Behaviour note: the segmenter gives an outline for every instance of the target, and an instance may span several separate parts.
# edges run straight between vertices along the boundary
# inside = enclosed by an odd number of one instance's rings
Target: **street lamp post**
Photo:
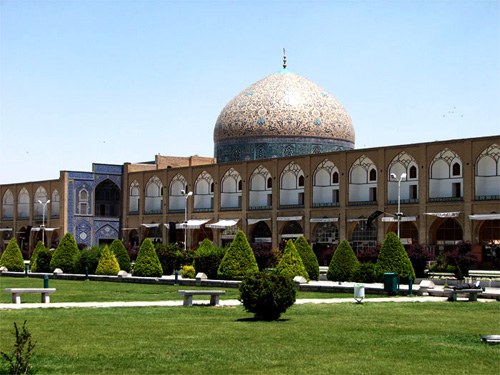
[[[186,192],[185,190],[181,190],[181,194],[184,196],[185,200],[185,206],[184,213],[185,211],[184,230],[184,249],[186,252],[187,248],[187,213],[188,199],[193,193],[192,191]]]
[[[398,206],[396,215],[397,217],[397,235],[399,239],[400,237],[400,220],[402,215],[400,207],[400,203],[401,199],[400,195],[401,191],[401,181],[406,178],[407,174],[406,173],[402,173],[399,178],[397,177],[395,173],[391,173],[390,177],[398,181],[398,197],[397,204]]]
[[[50,202],[50,199],[44,203],[40,200],[38,200],[38,203],[42,205],[42,224],[41,228],[42,232],[42,242],[44,245],[45,246],[44,238],[45,224],[44,219],[45,221],[45,211],[47,206]]]

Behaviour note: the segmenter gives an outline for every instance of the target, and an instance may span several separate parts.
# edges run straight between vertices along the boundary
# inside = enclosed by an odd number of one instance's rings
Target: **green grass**
[[[176,292],[179,290],[198,288],[189,286],[179,286],[160,284],[145,284],[122,282],[105,282],[64,280],[49,279],[49,287],[57,289],[56,293],[51,294],[51,302],[86,302],[143,301],[182,300],[183,296]],[[37,278],[26,278],[6,277],[0,277],[0,303],[11,303],[11,295],[3,293],[3,288],[21,287],[43,287],[43,279]],[[297,292],[297,298],[353,298],[351,293]],[[227,293],[220,299],[238,299],[239,293],[237,288],[229,288],[212,287],[199,289],[223,289]],[[40,302],[40,295],[34,294],[25,294],[20,297],[23,303],[36,303]],[[201,296],[196,299],[209,299],[209,296]]]
[[[39,370],[39,374],[394,374],[499,374],[500,346],[490,346],[480,342],[480,335],[500,333],[500,303],[463,303],[390,303],[318,305],[295,305],[278,322],[255,322],[241,307],[195,307],[96,309],[62,309],[6,310],[0,312],[0,351],[11,350],[13,342],[13,322],[20,324],[25,320],[36,342],[34,364]]]
[[[500,347],[480,343],[480,335],[500,333],[500,303],[443,302],[439,303],[378,303],[292,306],[277,323],[256,321],[240,307],[211,307],[207,306],[177,307],[4,310],[0,311],[0,351],[10,352],[14,346],[13,323],[20,325],[25,321],[36,342],[33,364],[41,374],[314,374],[482,374],[497,374],[500,366]],[[51,298],[52,302],[101,301],[136,301],[177,300],[183,298],[176,291],[188,287],[168,285],[56,280],[50,279],[50,287],[58,288]],[[0,288],[43,286],[43,279],[0,277]],[[340,295],[327,293],[299,292],[298,298],[331,298]],[[238,299],[238,289],[226,288],[226,299]],[[22,295],[23,302],[39,302],[39,295]],[[0,303],[10,303],[10,295],[1,293]],[[347,298],[352,298],[352,294],[343,294]]]

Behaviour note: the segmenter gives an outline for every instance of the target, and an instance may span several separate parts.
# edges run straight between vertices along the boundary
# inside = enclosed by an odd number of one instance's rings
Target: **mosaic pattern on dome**
[[[214,143],[226,139],[261,136],[288,136],[333,138],[349,142],[354,145],[355,135],[350,116],[338,101],[319,86],[303,77],[284,69],[282,71],[271,75],[253,84],[229,102],[219,115],[214,130]]]

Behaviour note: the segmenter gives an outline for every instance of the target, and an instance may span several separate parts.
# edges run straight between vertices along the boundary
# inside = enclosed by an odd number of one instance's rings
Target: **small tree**
[[[50,264],[54,250],[50,250],[43,246],[38,252],[35,262],[33,265],[38,273],[46,273],[50,272]]]
[[[258,272],[258,267],[256,259],[245,235],[241,230],[239,230],[225,254],[220,264],[217,274],[220,279],[243,279],[247,274]]]
[[[310,279],[300,255],[297,250],[292,240],[288,240],[285,247],[282,257],[276,269],[276,272],[281,275],[288,277],[292,279],[296,276],[302,276],[308,280]]]
[[[246,311],[254,313],[256,319],[267,320],[278,320],[282,313],[286,312],[287,309],[295,303],[296,297],[296,290],[292,279],[272,272],[265,271],[249,275],[245,277],[239,287],[240,295],[240,299]]]
[[[407,279],[409,277],[415,278],[415,272],[409,257],[405,249],[397,235],[393,232],[389,232],[383,242],[376,265],[377,272],[380,276],[388,272],[393,272],[403,279]]]
[[[50,270],[51,272],[58,268],[62,269],[66,273],[75,273],[79,272],[80,251],[72,234],[68,232],[63,237],[61,241],[57,247],[52,257],[50,264]]]
[[[125,247],[122,242],[118,239],[114,239],[109,248],[110,250],[115,256],[119,264],[120,269],[125,271],[130,272],[131,266],[130,256],[129,255]]]
[[[153,277],[161,277],[163,273],[162,267],[155,250],[154,246],[152,242],[149,238],[146,238],[141,245],[139,250],[135,264],[134,263],[133,274],[134,276]]]
[[[14,236],[9,242],[7,246],[0,259],[0,266],[6,267],[9,271],[18,272],[24,272],[24,260],[20,249]]]
[[[32,335],[28,330],[26,326],[26,321],[25,319],[21,331],[14,321],[15,335],[16,343],[14,344],[15,350],[11,353],[0,352],[0,365],[4,362],[7,366],[0,366],[0,374],[34,374],[38,371],[31,366],[31,357],[32,357],[35,345],[32,339]]]
[[[334,281],[350,281],[354,280],[355,276],[358,271],[359,267],[359,262],[351,246],[348,241],[344,239],[339,244],[337,248],[334,253],[327,272],[327,279]]]
[[[318,260],[312,248],[304,236],[300,236],[295,240],[294,244],[301,258],[305,268],[311,280],[319,280],[319,265]]]
[[[117,275],[120,270],[120,266],[115,255],[106,244],[102,250],[98,265],[96,269],[96,275]]]
[[[81,252],[80,261],[80,269],[84,272],[90,274],[95,274],[103,248],[98,245],[91,246],[93,247],[83,249]]]
[[[225,254],[225,249],[220,247],[216,247],[208,238],[205,238],[200,245],[196,251],[194,255],[194,267],[197,273],[202,272],[206,274],[209,279],[217,279],[217,272],[221,262]]]
[[[38,272],[37,269],[37,259],[39,252],[46,248],[45,247],[43,243],[44,242],[38,241],[30,259],[30,266],[31,272]]]

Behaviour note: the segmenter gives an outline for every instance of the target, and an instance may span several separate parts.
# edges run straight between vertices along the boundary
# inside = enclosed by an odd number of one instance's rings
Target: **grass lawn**
[[[207,306],[177,307],[4,310],[0,311],[0,351],[10,352],[14,346],[13,323],[21,325],[25,319],[36,343],[33,363],[39,374],[310,374],[493,374],[498,375],[500,367],[500,345],[492,346],[480,342],[480,335],[500,333],[500,303],[443,302],[439,303],[380,303],[320,305],[294,305],[276,322],[257,322],[240,307],[211,307]],[[52,280],[49,285],[58,289],[51,299],[55,301],[98,300],[102,301],[179,299],[175,286]],[[37,279],[0,277],[0,287],[43,286],[43,280]],[[230,298],[237,298],[237,290],[227,289]],[[1,301],[9,303],[11,296],[5,295]]]
[[[184,286],[179,286],[160,284],[145,284],[122,282],[105,282],[65,280],[49,279],[49,287],[58,289],[50,298],[51,302],[80,302],[143,301],[182,300],[183,296],[176,292],[179,290],[186,289],[194,289],[198,287]],[[10,277],[0,276],[0,303],[11,303],[11,295],[3,293],[3,288],[21,287],[34,287],[43,288],[43,279],[39,278]],[[353,294],[341,293],[297,292],[297,298],[353,298]],[[221,296],[221,299],[239,299],[239,293],[237,288],[227,288],[212,287],[204,289],[222,289],[226,291],[225,295]],[[36,303],[40,302],[40,294],[25,294],[20,297],[23,303]],[[209,299],[209,296],[201,296],[196,299]]]

